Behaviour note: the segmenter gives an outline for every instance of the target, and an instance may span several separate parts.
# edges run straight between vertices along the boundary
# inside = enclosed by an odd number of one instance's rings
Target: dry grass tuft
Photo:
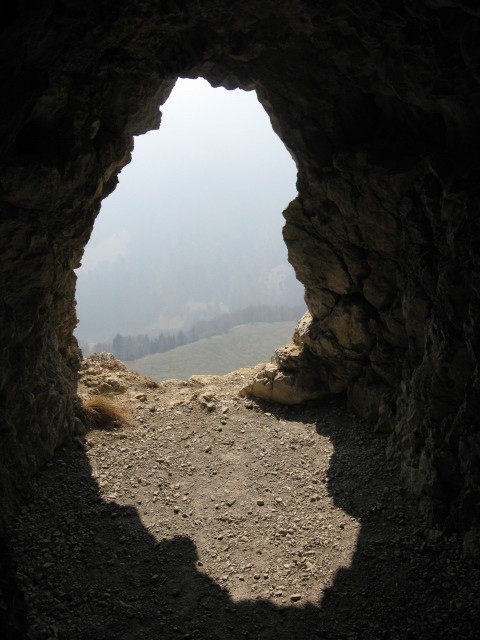
[[[123,426],[128,423],[128,415],[123,409],[104,396],[100,395],[96,395],[88,399],[83,402],[84,418],[85,425],[87,429],[104,429],[109,430]]]

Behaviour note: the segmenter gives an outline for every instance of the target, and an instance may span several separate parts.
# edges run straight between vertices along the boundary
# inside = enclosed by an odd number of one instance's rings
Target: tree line
[[[204,320],[197,322],[187,330],[181,330],[176,333],[161,333],[156,337],[152,338],[144,334],[123,336],[118,333],[111,342],[100,342],[95,344],[91,350],[85,345],[80,345],[85,355],[89,352],[106,352],[111,353],[120,360],[127,361],[135,360],[151,354],[162,353],[183,345],[195,342],[201,339],[225,333],[234,327],[243,324],[249,324],[259,322],[274,322],[298,320],[305,310],[303,306],[296,307],[259,305],[249,307],[221,315],[209,320]]]

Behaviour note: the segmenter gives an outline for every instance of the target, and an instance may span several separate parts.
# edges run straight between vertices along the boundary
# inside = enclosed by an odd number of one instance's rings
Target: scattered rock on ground
[[[12,532],[21,581],[26,594],[32,639],[104,640],[161,639],[240,640],[432,639],[476,638],[480,616],[479,566],[462,557],[458,540],[427,531],[414,503],[403,491],[395,466],[385,459],[382,443],[374,438],[368,427],[332,400],[321,400],[290,408],[238,396],[255,371],[241,370],[225,376],[196,376],[188,381],[153,382],[103,354],[85,361],[79,392],[84,398],[98,392],[103,380],[114,375],[123,389],[110,395],[130,417],[128,426],[112,431],[95,431],[63,448],[32,482],[29,499]]]

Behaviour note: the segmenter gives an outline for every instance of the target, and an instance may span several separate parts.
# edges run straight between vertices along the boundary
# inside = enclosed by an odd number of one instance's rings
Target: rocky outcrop
[[[330,393],[346,392],[350,407],[389,434],[389,451],[401,460],[407,485],[416,493],[433,521],[465,533],[472,541],[480,527],[479,347],[477,326],[480,315],[478,149],[480,125],[479,54],[480,10],[465,0],[408,0],[392,5],[369,0],[361,3],[253,0],[244,3],[183,1],[126,3],[88,0],[38,4],[30,12],[12,4],[2,19],[1,55],[0,182],[1,276],[0,454],[3,520],[14,505],[20,483],[50,457],[58,443],[75,433],[75,396],[79,354],[72,332],[75,325],[74,276],[102,199],[115,188],[118,171],[129,161],[133,137],[159,125],[159,105],[167,98],[176,78],[204,76],[214,85],[255,89],[277,132],[294,157],[298,168],[298,198],[287,208],[284,235],[291,262],[304,286],[311,316],[302,333],[301,359],[308,358],[312,385]],[[279,353],[297,377],[306,369],[292,364],[291,353]]]
[[[312,321],[311,315],[307,311],[299,322],[294,332],[292,342],[277,349],[270,362],[259,367],[254,376],[252,381],[240,390],[240,396],[253,396],[273,402],[289,405],[299,404],[308,400],[318,399],[331,393],[329,386],[326,382],[328,375],[321,362],[316,358],[308,347],[306,337]]]

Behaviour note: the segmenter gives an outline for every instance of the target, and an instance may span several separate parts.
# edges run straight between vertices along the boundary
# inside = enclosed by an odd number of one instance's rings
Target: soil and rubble
[[[292,408],[238,396],[257,369],[240,370],[224,376],[194,376],[187,381],[156,382],[131,371],[108,354],[95,354],[83,362],[79,394],[85,399],[102,392],[130,417],[121,429],[91,431],[64,446],[33,480],[27,502],[12,531],[21,584],[27,600],[31,640],[233,639],[288,640],[476,638],[480,624],[480,569],[473,560],[462,557],[460,542],[426,527],[413,502],[403,491],[395,466],[385,458],[383,444],[363,422],[346,411],[336,400],[318,400]]]

